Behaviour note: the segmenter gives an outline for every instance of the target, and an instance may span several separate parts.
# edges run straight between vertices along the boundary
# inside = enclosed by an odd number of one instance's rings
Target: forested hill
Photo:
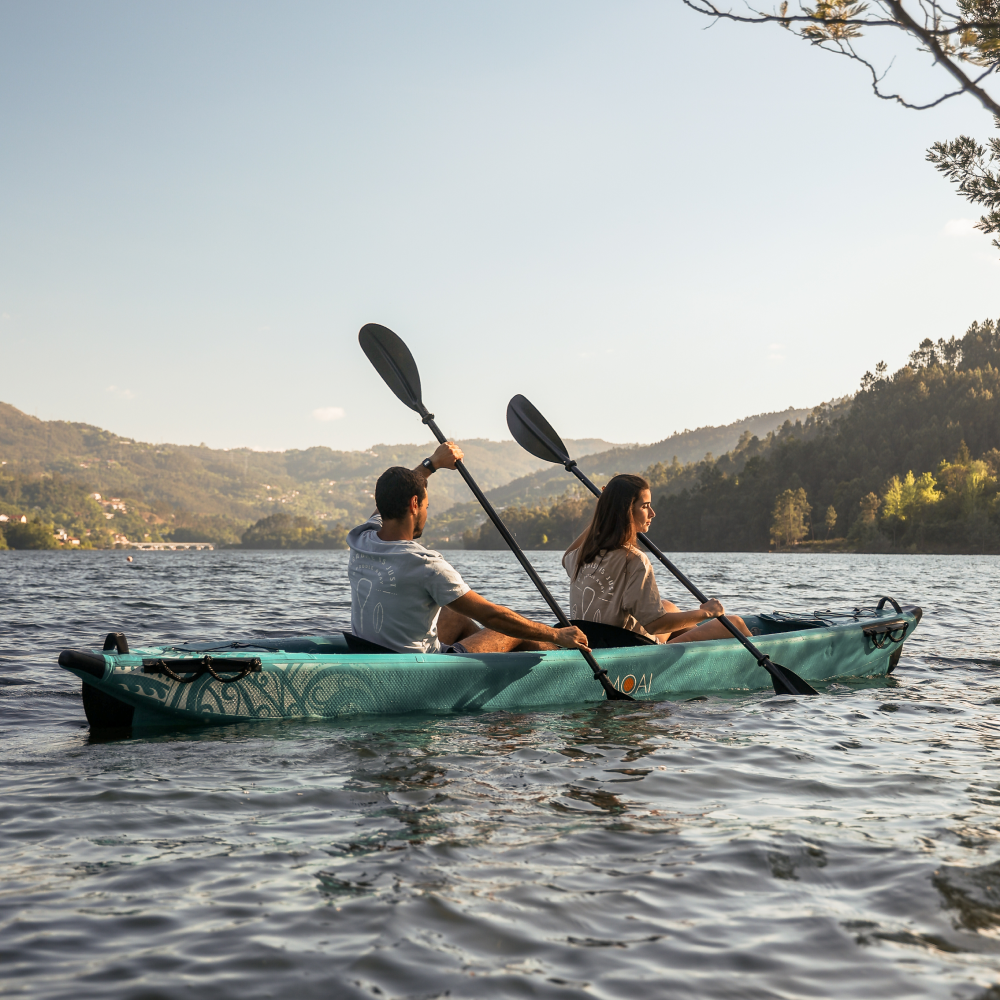
[[[911,355],[910,363],[890,377],[882,362],[863,377],[857,394],[817,408],[804,420],[788,421],[764,437],[745,433],[735,448],[720,457],[689,463],[656,461],[644,468],[637,449],[596,454],[579,463],[599,482],[613,472],[642,472],[651,482],[657,515],[649,534],[666,551],[757,551],[798,546],[836,551],[875,551],[1000,552],[1000,333],[995,322],[973,323],[962,339],[923,341]],[[563,548],[588,524],[594,504],[590,494],[572,485],[559,496],[536,501],[523,483],[538,483],[544,472],[493,491],[495,500],[516,493],[502,515],[524,548]],[[466,529],[461,541],[469,548],[499,548],[503,543],[491,524]],[[459,508],[448,516],[458,522]],[[563,475],[558,484],[573,483]]]
[[[761,550],[816,539],[841,539],[841,546],[852,550],[1000,552],[1000,332],[995,322],[973,323],[962,338],[924,340],[911,355],[910,363],[890,377],[882,363],[865,376],[851,404],[784,430],[767,443],[746,441],[733,454],[684,470],[685,488],[663,492],[651,536],[667,550]]]
[[[578,460],[578,466],[591,477],[608,477],[618,472],[641,470],[658,463],[670,463],[675,459],[682,465],[703,460],[706,456],[723,454],[735,448],[744,436],[764,437],[784,424],[807,419],[813,410],[789,408],[785,410],[755,415],[723,426],[707,426],[692,430],[686,429],[654,444],[617,446],[590,454],[574,451],[567,441],[571,455]],[[574,482],[562,467],[549,467],[518,478],[490,491],[490,498],[495,504],[538,503],[543,498],[562,494],[568,484]]]

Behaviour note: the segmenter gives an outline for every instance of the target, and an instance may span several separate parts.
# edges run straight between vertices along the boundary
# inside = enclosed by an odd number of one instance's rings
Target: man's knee
[[[665,599],[661,599],[661,603],[664,613],[674,613],[679,612],[680,609],[673,603]]]

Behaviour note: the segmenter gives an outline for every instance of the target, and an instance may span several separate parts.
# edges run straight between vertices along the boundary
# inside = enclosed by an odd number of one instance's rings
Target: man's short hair
[[[423,477],[408,469],[401,467],[391,467],[380,476],[375,486],[375,505],[383,520],[395,520],[403,517],[409,509],[411,498],[416,497],[421,504],[427,493]]]

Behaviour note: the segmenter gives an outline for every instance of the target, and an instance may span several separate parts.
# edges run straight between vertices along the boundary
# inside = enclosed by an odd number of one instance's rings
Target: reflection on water
[[[838,685],[812,700],[742,695],[644,706],[614,703],[534,713],[248,724],[109,739],[87,732],[76,682],[53,664],[63,645],[94,644],[105,631],[123,629],[133,642],[327,631],[348,618],[342,553],[216,553],[142,553],[136,573],[115,553],[3,553],[0,557],[3,794],[0,798],[0,979],[8,992],[36,997],[570,997],[887,997],[996,998],[1000,963],[1000,769],[997,765],[1000,646],[993,633],[1000,561],[991,557],[678,556],[678,563],[735,611],[838,607],[885,593],[923,605],[926,614],[895,675],[876,685]],[[453,559],[473,587],[530,614],[545,614],[507,555],[459,552]],[[558,593],[566,590],[555,555],[538,553],[537,564]],[[666,597],[686,603],[664,580]]]

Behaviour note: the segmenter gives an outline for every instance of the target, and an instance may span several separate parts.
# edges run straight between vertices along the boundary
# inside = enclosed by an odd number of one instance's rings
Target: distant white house
[[[24,515],[19,516],[17,515],[9,516],[5,514],[0,514],[0,522],[5,522],[9,521],[13,523],[27,523],[27,517]]]

